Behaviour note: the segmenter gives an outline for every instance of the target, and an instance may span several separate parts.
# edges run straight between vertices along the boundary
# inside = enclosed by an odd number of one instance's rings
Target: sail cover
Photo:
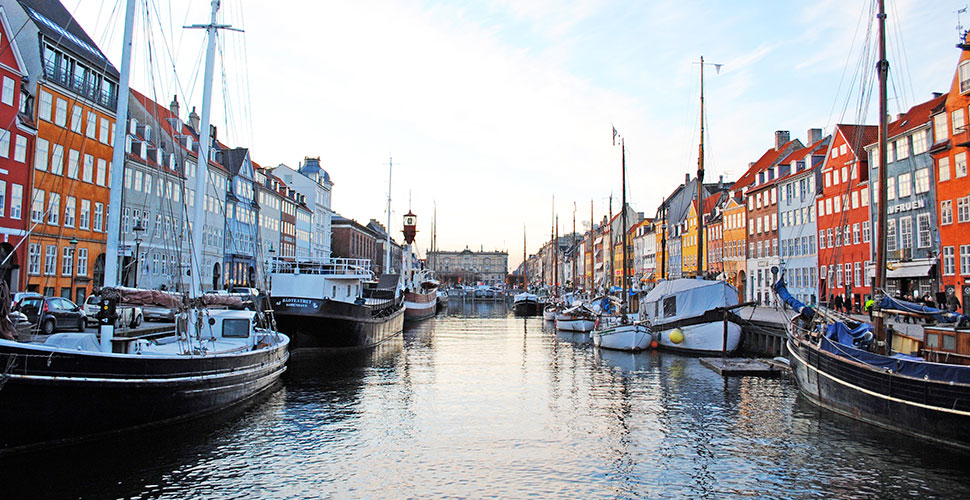
[[[738,305],[738,291],[725,281],[711,281],[696,279],[676,279],[659,282],[643,299],[644,309],[651,323],[664,323],[701,316],[714,308]]]
[[[163,291],[122,287],[104,287],[101,291],[101,297],[115,298],[118,302],[136,305],[156,305],[173,309],[180,309],[183,302],[181,295]]]
[[[970,317],[955,312],[942,310],[899,299],[886,296],[879,301],[879,309],[889,312],[895,312],[913,314],[923,317],[930,317],[940,323],[951,323],[970,322]]]
[[[884,356],[872,353],[833,341],[822,337],[820,345],[822,349],[838,356],[847,358],[873,366],[889,370],[896,374],[927,380],[941,381],[953,383],[970,384],[970,366],[946,364]]]

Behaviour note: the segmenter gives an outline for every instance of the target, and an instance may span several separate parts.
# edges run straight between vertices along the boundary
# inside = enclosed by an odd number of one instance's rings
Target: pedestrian
[[[955,294],[956,293],[950,293],[947,297],[947,310],[952,312],[956,312],[961,309],[961,305]]]
[[[841,295],[836,295],[833,302],[834,302],[834,308],[837,312],[842,310],[843,308],[843,299]]]
[[[874,305],[874,300],[870,297],[864,304],[864,310],[868,315],[870,319],[871,322],[873,319],[872,309]]]

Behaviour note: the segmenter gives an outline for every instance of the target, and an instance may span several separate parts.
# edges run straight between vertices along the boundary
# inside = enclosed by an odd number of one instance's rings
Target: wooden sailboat
[[[923,440],[970,449],[970,366],[964,364],[970,358],[956,353],[939,356],[939,348],[927,348],[939,334],[970,338],[967,316],[894,299],[886,295],[887,147],[887,90],[888,64],[885,47],[885,1],[879,0],[879,31],[879,180],[876,251],[876,272],[872,292],[875,303],[873,324],[857,322],[831,311],[819,311],[798,301],[788,291],[783,280],[776,283],[774,289],[781,299],[798,313],[789,324],[788,343],[789,359],[800,393],[812,403],[840,414]],[[888,314],[903,314],[933,319],[940,326],[925,329],[926,342],[894,342],[892,335],[888,335],[885,321]],[[900,349],[903,343],[910,344],[908,349]]]
[[[230,296],[203,296],[197,272],[192,272],[193,290],[188,296],[163,292],[106,287],[102,292],[100,343],[93,334],[65,333],[51,335],[44,343],[0,341],[0,454],[106,436],[127,430],[170,423],[210,413],[249,398],[276,385],[288,359],[289,338],[270,329],[255,311],[220,307],[214,304],[234,302]],[[118,256],[122,186],[127,125],[130,64],[135,1],[128,0],[118,101],[107,244],[107,256]],[[114,337],[114,310],[119,300],[130,303],[157,304],[179,310],[175,334],[149,340]],[[208,34],[202,118],[204,131],[209,129],[209,106],[217,30],[227,27],[217,23],[218,1],[213,1],[210,22],[201,26]],[[194,225],[193,271],[200,269],[202,223]],[[199,168],[195,207],[197,212],[204,207],[206,168]],[[118,258],[108,257],[105,268],[105,284],[118,283]],[[206,159],[209,141],[200,141],[200,157]]]
[[[528,259],[527,258],[526,230],[523,226],[523,292],[516,294],[513,298],[513,310],[515,315],[522,316],[531,316],[537,314],[538,306],[538,297],[529,291]]]
[[[652,334],[646,324],[639,322],[631,322],[628,316],[628,253],[626,249],[626,239],[628,230],[626,190],[625,139],[621,137],[622,204],[621,213],[622,234],[620,236],[622,257],[622,272],[621,285],[622,294],[617,318],[615,322],[606,322],[592,331],[591,335],[594,345],[601,348],[628,351],[640,351],[649,348],[653,338]],[[614,128],[614,143],[617,135]]]

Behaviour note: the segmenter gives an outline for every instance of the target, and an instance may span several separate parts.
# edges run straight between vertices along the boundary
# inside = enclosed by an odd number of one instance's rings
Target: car
[[[12,294],[12,298],[11,309],[14,309],[18,303],[20,303],[24,298],[29,297],[41,298],[44,296],[37,292],[16,292]]]
[[[25,315],[30,323],[39,329],[42,334],[49,335],[59,330],[72,329],[82,333],[86,326],[87,318],[81,307],[68,299],[57,297],[39,297],[29,296],[22,299],[18,304],[18,310]]]
[[[166,307],[154,305],[142,307],[143,314],[145,321],[161,321],[174,322],[175,318],[175,310]]]
[[[141,325],[145,318],[142,307],[128,304],[118,304],[116,307],[116,313],[118,316],[114,327],[119,327],[126,325],[131,328],[135,328]],[[96,295],[91,295],[84,301],[84,311],[87,317],[86,321],[90,324],[96,325],[100,322],[97,317],[100,307],[100,297]]]

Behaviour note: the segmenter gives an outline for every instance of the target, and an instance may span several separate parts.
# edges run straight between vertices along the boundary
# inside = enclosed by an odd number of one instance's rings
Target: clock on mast
[[[406,243],[410,245],[413,243],[416,235],[416,215],[410,211],[404,215],[403,231]]]

